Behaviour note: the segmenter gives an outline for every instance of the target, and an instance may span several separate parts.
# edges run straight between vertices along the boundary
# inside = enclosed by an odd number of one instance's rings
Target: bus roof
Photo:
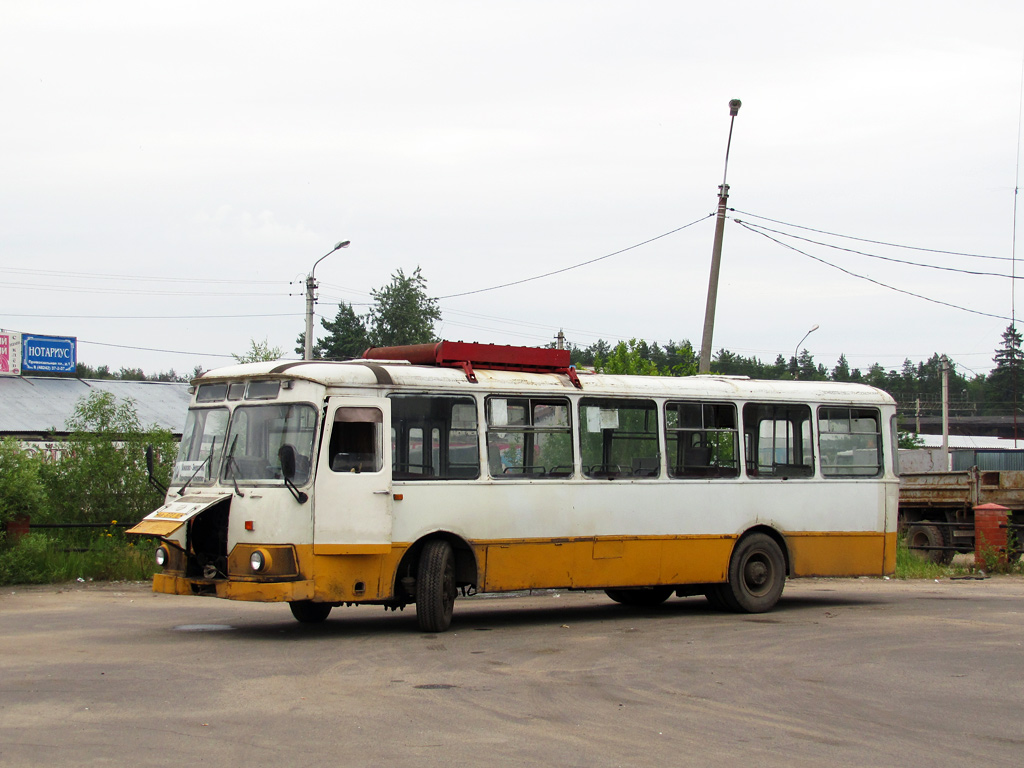
[[[578,393],[584,396],[632,396],[784,401],[877,405],[894,405],[895,401],[887,392],[864,384],[816,381],[756,380],[743,377],[704,375],[679,377],[612,375],[578,372],[579,389],[567,374],[501,370],[475,369],[475,381],[468,380],[465,370],[431,365],[414,365],[407,362],[360,359],[342,362],[320,361],[280,361],[233,365],[204,373],[195,383],[256,378],[298,379],[320,384],[330,389],[385,387],[392,390],[499,393],[508,394],[519,393],[535,395]]]

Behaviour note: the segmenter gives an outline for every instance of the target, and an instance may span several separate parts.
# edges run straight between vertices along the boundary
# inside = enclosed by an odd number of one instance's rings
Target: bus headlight
[[[253,551],[250,556],[250,566],[253,572],[258,573],[268,571],[272,568],[272,559],[268,551],[260,549]]]
[[[169,557],[168,549],[161,545],[155,550],[155,561],[157,565],[162,568],[167,564]]]

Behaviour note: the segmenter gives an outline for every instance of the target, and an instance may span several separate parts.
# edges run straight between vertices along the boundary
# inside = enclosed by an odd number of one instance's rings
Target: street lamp
[[[810,334],[819,329],[820,325],[816,324],[808,330],[796,346],[794,353],[794,358],[797,363],[795,378],[799,378],[799,349],[800,347]]]
[[[337,243],[334,247],[315,262],[306,280],[306,307],[304,353],[303,360],[312,360],[312,339],[316,283],[315,278],[315,268],[321,261],[339,249],[346,248],[350,245],[350,241],[346,240]]]
[[[709,373],[719,277],[722,246],[729,188],[726,182],[729,153],[734,122],[741,104],[740,99],[734,99],[729,102],[730,114],[730,122],[722,184],[719,188],[719,198],[708,291],[698,373]]]

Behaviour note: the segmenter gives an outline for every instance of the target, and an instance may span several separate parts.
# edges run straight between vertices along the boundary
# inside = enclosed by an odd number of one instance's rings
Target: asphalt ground
[[[323,625],[300,625],[285,606],[153,594],[141,584],[98,584],[0,589],[0,766],[448,766],[817,766],[1020,766],[1024,760],[1024,578],[996,577],[982,581],[806,580],[789,582],[777,610],[760,616],[713,612],[702,598],[673,599],[655,611],[619,607],[600,593],[549,592],[508,597],[479,596],[457,601],[453,627],[441,635],[417,631],[413,609],[391,614],[378,607],[337,608]]]

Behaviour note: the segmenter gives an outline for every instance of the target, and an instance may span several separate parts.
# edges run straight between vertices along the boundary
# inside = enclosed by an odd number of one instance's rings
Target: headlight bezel
[[[273,564],[272,558],[270,554],[266,549],[254,549],[250,554],[249,559],[250,568],[253,573],[260,574],[264,574],[272,570]]]

